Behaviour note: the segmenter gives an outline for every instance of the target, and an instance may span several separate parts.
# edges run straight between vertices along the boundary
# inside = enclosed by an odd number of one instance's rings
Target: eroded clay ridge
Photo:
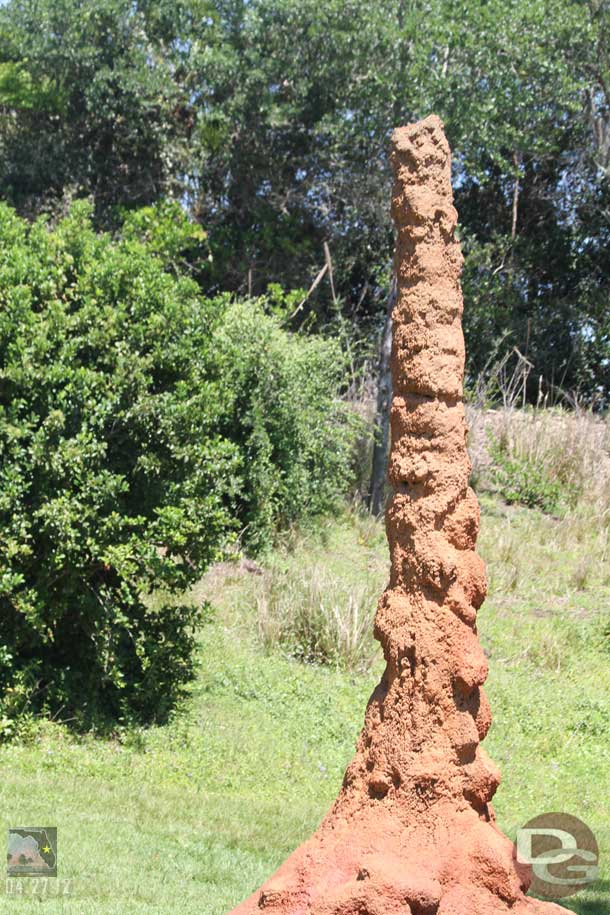
[[[392,211],[397,233],[396,264],[398,296],[394,311],[392,435],[389,475],[394,493],[385,517],[391,558],[390,580],[377,609],[374,631],[383,648],[387,668],[368,704],[362,733],[336,803],[315,834],[296,850],[268,882],[235,910],[233,915],[254,915],[263,911],[286,915],[549,915],[566,910],[524,897],[529,875],[515,867],[511,843],[496,827],[490,802],[499,782],[499,773],[479,745],[491,723],[489,708],[482,689],[488,667],[476,633],[476,615],[487,591],[484,566],[474,549],[480,520],[477,499],[468,485],[469,472],[463,399],[464,345],[462,332],[461,251],[454,234],[457,217],[452,198],[449,149],[440,119],[433,117],[393,132],[392,161],[395,178]]]

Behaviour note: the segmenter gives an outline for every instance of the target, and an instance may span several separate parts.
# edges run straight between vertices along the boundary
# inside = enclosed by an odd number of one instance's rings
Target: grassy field
[[[211,571],[199,589],[217,606],[216,618],[200,634],[200,670],[189,701],[166,727],[124,733],[115,739],[75,738],[59,725],[41,724],[30,742],[0,747],[2,825],[58,825],[60,878],[46,891],[32,882],[11,883],[0,897],[0,911],[121,915],[134,913],[222,915],[260,883],[316,825],[335,795],[361,724],[364,706],[381,668],[368,630],[372,598],[385,582],[388,552],[380,523],[348,512],[309,534],[293,535],[263,563],[263,576],[229,564]],[[500,824],[509,834],[535,814],[553,810],[570,812],[584,819],[595,832],[602,850],[602,879],[595,887],[563,903],[581,915],[607,915],[610,911],[610,827],[608,808],[610,760],[610,648],[608,644],[610,583],[607,531],[574,514],[562,519],[484,497],[480,548],[488,563],[492,591],[480,614],[480,633],[492,667],[487,685],[495,720],[485,746],[502,768],[503,782],[494,800]],[[283,635],[272,617],[286,588],[306,606],[322,589],[334,603],[327,615],[338,623],[352,669],[302,663],[289,655],[303,653],[303,636]]]

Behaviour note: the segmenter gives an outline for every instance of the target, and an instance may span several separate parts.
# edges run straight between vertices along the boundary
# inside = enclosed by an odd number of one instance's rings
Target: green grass
[[[129,732],[114,740],[77,739],[55,724],[41,724],[28,743],[0,747],[2,830],[11,825],[58,825],[60,878],[72,878],[69,895],[58,898],[0,896],[0,911],[121,915],[175,912],[221,915],[254,889],[317,824],[335,795],[361,725],[364,705],[380,671],[379,657],[366,673],[308,666],[259,644],[255,606],[264,578],[228,566],[209,575],[201,589],[217,604],[217,619],[201,632],[201,668],[189,702],[167,727]],[[596,834],[602,850],[602,879],[596,888],[563,903],[581,915],[606,915],[610,912],[608,792],[610,713],[610,651],[607,631],[610,584],[604,534],[578,518],[555,519],[486,499],[480,549],[489,563],[491,594],[479,615],[481,638],[490,658],[488,689],[495,721],[485,746],[503,770],[503,782],[494,801],[500,824],[510,835],[531,816],[551,810],[569,811],[585,820]],[[262,564],[287,576],[323,567],[346,588],[385,581],[387,549],[380,524],[349,514],[306,536],[292,536]]]

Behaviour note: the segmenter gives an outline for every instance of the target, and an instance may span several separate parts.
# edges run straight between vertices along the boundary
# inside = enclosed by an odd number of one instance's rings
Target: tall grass
[[[495,441],[498,450],[517,467],[539,480],[547,480],[549,487],[561,487],[572,511],[583,511],[596,518],[596,523],[607,524],[610,519],[610,422],[588,411],[581,410],[569,411],[560,407],[524,410],[507,407],[497,410],[484,411],[469,406],[470,447],[475,485],[493,482],[494,470],[494,449],[489,446]]]
[[[267,650],[274,651],[279,646],[290,655],[308,662],[331,664],[353,670],[369,668],[377,650],[371,636],[373,616],[379,595],[377,580],[355,584],[330,573],[318,565],[299,570],[280,571],[275,569],[265,572],[257,599],[257,619],[259,638]]]
[[[484,514],[497,516],[501,523],[482,524],[480,547],[487,561],[492,593],[501,599],[529,601],[543,581],[552,602],[558,610],[569,600],[579,601],[583,613],[596,612],[599,598],[589,601],[587,592],[592,587],[598,591],[610,588],[610,426],[609,421],[588,411],[559,408],[478,410],[470,405],[468,412],[471,456],[475,470],[474,483],[484,503]],[[502,501],[519,503],[538,510],[529,512],[504,506]],[[502,498],[490,500],[485,491],[490,489]]]
[[[475,480],[487,519],[494,516],[496,521],[483,520],[480,547],[487,561],[492,595],[498,605],[518,599],[527,603],[545,579],[552,604],[559,609],[568,597],[583,604],[583,612],[595,611],[586,598],[588,588],[603,589],[610,587],[610,425],[589,412],[553,408],[524,410],[508,406],[497,410],[468,409],[471,428],[471,454],[476,471]],[[314,532],[292,529],[263,564],[264,570],[250,592],[258,640],[269,653],[278,649],[300,660],[356,670],[368,669],[379,650],[371,635],[374,611],[387,574],[387,565],[379,564],[379,556],[388,556],[381,523],[353,506],[339,524],[323,524]],[[349,552],[332,539],[343,528],[353,544]],[[353,553],[354,529],[360,553]],[[512,507],[506,502],[520,502],[527,508]]]

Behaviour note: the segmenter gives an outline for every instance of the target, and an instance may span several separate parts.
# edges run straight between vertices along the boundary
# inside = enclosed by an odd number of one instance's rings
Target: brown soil
[[[433,117],[394,132],[391,154],[395,177],[392,209],[398,235],[396,261],[399,294],[394,313],[392,439],[389,474],[394,493],[386,515],[391,561],[391,579],[376,611],[375,634],[383,646],[387,668],[368,704],[363,731],[337,800],[315,834],[289,857],[272,878],[234,911],[233,915],[253,915],[261,911],[286,915],[547,915],[565,912],[561,907],[525,898],[529,874],[515,868],[512,844],[496,827],[490,802],[499,782],[499,773],[479,745],[491,723],[489,707],[481,687],[487,675],[487,662],[476,635],[476,614],[487,592],[484,565],[474,550],[479,524],[478,502],[468,483],[470,469],[462,395],[464,359],[460,278],[462,255],[454,234],[457,215],[452,203],[449,150],[439,118]]]

